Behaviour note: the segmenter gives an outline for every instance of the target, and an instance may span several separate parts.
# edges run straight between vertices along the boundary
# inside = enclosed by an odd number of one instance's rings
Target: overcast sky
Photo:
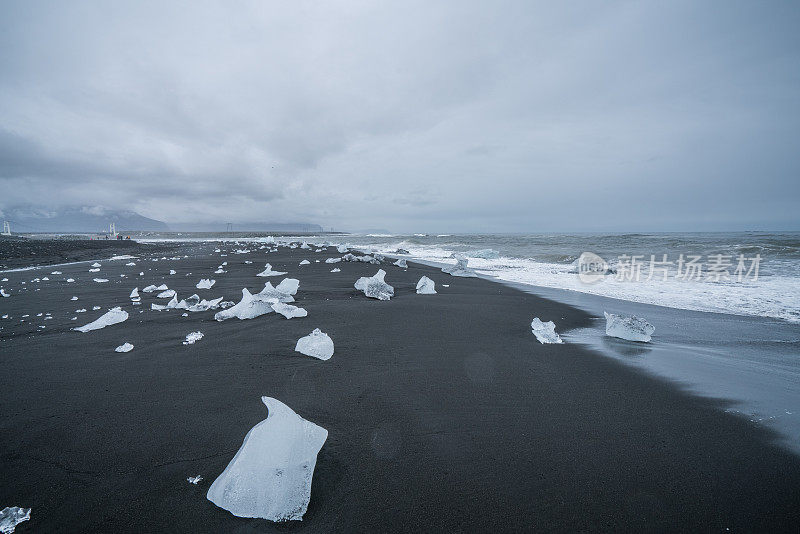
[[[501,231],[800,229],[800,3],[793,1],[546,2],[450,1],[236,2],[50,2],[1,0],[0,9],[0,209],[22,204],[53,209],[64,205],[129,209],[166,222],[211,221],[306,221],[342,229],[385,228],[394,231]]]

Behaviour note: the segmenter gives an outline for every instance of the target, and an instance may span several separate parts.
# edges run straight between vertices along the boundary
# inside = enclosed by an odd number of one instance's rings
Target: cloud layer
[[[339,228],[385,227],[397,231],[685,230],[800,227],[800,159],[797,154],[800,119],[800,10],[796,3],[678,2],[661,3],[445,2],[184,2],[19,2],[0,6],[0,208],[21,204],[102,206],[129,209],[166,221],[309,221]]]

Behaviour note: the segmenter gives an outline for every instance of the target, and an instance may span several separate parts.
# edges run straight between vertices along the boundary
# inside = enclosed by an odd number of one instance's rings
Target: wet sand
[[[32,271],[2,273],[13,296],[0,300],[0,353],[0,459],[0,506],[32,507],[31,521],[19,525],[16,532],[363,532],[589,530],[795,531],[800,514],[800,458],[778,446],[776,436],[746,419],[722,412],[726,402],[692,397],[678,388],[575,345],[540,345],[529,330],[531,317],[555,321],[559,332],[590,325],[590,316],[577,309],[486,280],[451,277],[433,268],[411,263],[407,271],[385,262],[386,281],[395,287],[395,297],[387,303],[369,299],[352,287],[357,277],[373,275],[378,267],[360,263],[314,263],[341,254],[281,248],[277,253],[233,254],[238,247],[196,245],[180,250],[188,259],[149,261],[149,251],[130,268],[125,261],[103,261],[100,273],[89,273],[87,264]],[[260,396],[273,396],[330,432],[317,460],[310,505],[303,521],[278,525],[262,520],[237,518],[207,501],[205,492],[236,452],[248,430],[267,416]],[[181,316],[181,311],[150,312],[154,294],[143,294],[142,306],[132,307],[128,296],[133,287],[165,283],[179,294],[239,301],[243,286],[257,292],[267,279],[256,277],[265,262],[301,281],[296,304],[308,309],[309,317],[289,320],[275,314],[244,321],[215,322],[212,311]],[[332,360],[318,361],[293,351],[296,340],[317,327],[330,335],[336,347]],[[121,306],[131,314],[126,322],[82,335],[69,329],[95,319],[111,306]],[[415,283],[424,274],[436,282],[437,295],[415,295]],[[193,346],[180,343],[193,330],[206,335]],[[211,290],[194,289],[200,277],[218,280]],[[127,341],[136,345],[130,353],[115,353],[113,348]],[[185,477],[199,474],[206,478],[196,487]],[[212,274],[222,261],[227,261],[226,274]],[[34,315],[52,312],[52,321]]]

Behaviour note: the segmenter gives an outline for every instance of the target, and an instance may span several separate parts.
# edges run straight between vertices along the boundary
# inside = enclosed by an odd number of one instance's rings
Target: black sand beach
[[[482,279],[455,278],[429,267],[411,263],[407,271],[385,262],[386,281],[395,287],[395,297],[387,303],[369,299],[352,287],[358,277],[374,275],[378,266],[356,263],[325,264],[324,259],[341,254],[282,248],[277,252],[232,253],[245,245],[192,245],[166,253],[187,259],[149,261],[153,254],[141,246],[136,266],[126,266],[127,260],[103,261],[100,273],[89,273],[85,264],[0,274],[12,297],[0,299],[0,353],[3,370],[0,386],[0,506],[32,507],[31,521],[20,524],[16,532],[312,532],[725,531],[796,531],[800,516],[800,458],[777,445],[774,435],[745,419],[723,412],[724,402],[698,398],[576,345],[540,345],[529,330],[532,317],[555,321],[559,332],[589,324],[589,316],[577,309]],[[260,396],[273,396],[330,433],[318,457],[309,509],[302,522],[283,524],[234,517],[204,498],[209,485],[233,457],[248,430],[267,416]],[[215,322],[212,311],[181,316],[182,311],[150,311],[155,294],[143,294],[142,306],[133,307],[128,296],[133,287],[165,283],[179,294],[239,301],[243,287],[258,291],[267,279],[255,277],[265,262],[301,281],[296,304],[308,310],[308,317],[288,320],[274,314],[243,321]],[[330,334],[336,354],[327,362],[294,353],[295,341],[316,328]],[[69,329],[93,320],[114,305],[132,314],[126,322],[84,334]],[[415,295],[414,286],[423,274],[435,280],[438,295]],[[206,334],[196,345],[181,345],[185,335],[196,330]],[[194,289],[200,277],[218,280],[211,290]],[[130,353],[113,352],[124,341],[136,345]],[[189,485],[186,476],[203,475],[200,486]],[[212,273],[225,260],[227,274]]]

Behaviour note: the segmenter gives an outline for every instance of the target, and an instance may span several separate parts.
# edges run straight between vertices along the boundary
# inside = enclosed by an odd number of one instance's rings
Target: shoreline
[[[800,515],[800,458],[780,446],[777,434],[724,411],[723,401],[692,396],[665,380],[651,377],[577,344],[540,345],[529,331],[532,316],[555,321],[558,333],[591,325],[591,313],[480,278],[456,278],[411,260],[407,271],[389,264],[323,263],[326,257],[342,256],[330,248],[323,253],[281,247],[277,253],[233,254],[235,247],[182,247],[187,259],[154,261],[145,253],[133,268],[111,261],[100,270],[111,282],[97,285],[80,265],[62,271],[78,280],[73,285],[54,280],[0,302],[16,318],[23,313],[52,312],[54,320],[34,319],[22,329],[0,320],[0,352],[7,370],[0,382],[0,402],[6,409],[0,433],[1,502],[33,508],[31,521],[19,527],[41,530],[154,531],[306,530],[316,532],[440,530],[560,530],[723,529],[791,531]],[[235,453],[247,431],[267,416],[259,397],[269,394],[331,433],[318,458],[309,509],[302,522],[283,525],[234,517],[205,500],[205,491]],[[127,296],[134,285],[166,283],[183,298],[192,293],[238,301],[242,286],[256,290],[266,279],[255,277],[265,261],[301,280],[296,305],[308,309],[308,318],[286,320],[273,314],[251,320],[215,322],[211,313],[150,312],[153,295],[144,296],[142,306],[132,307]],[[109,307],[122,305],[132,316],[125,322],[86,334],[70,331],[72,310],[99,304],[103,310],[79,315],[82,325]],[[296,340],[317,327],[331,335],[337,350],[326,363],[293,352]],[[382,267],[396,294],[388,303],[367,299],[351,285],[360,276],[371,276]],[[438,295],[415,295],[413,287],[422,274],[436,280]],[[206,335],[194,345],[182,346],[181,339],[192,330]],[[217,279],[211,291],[193,288],[199,278]],[[136,345],[129,354],[112,352],[124,340]],[[200,488],[186,483],[186,475],[204,475]],[[11,273],[12,285],[27,279],[23,273]],[[227,273],[211,274],[225,260]]]

